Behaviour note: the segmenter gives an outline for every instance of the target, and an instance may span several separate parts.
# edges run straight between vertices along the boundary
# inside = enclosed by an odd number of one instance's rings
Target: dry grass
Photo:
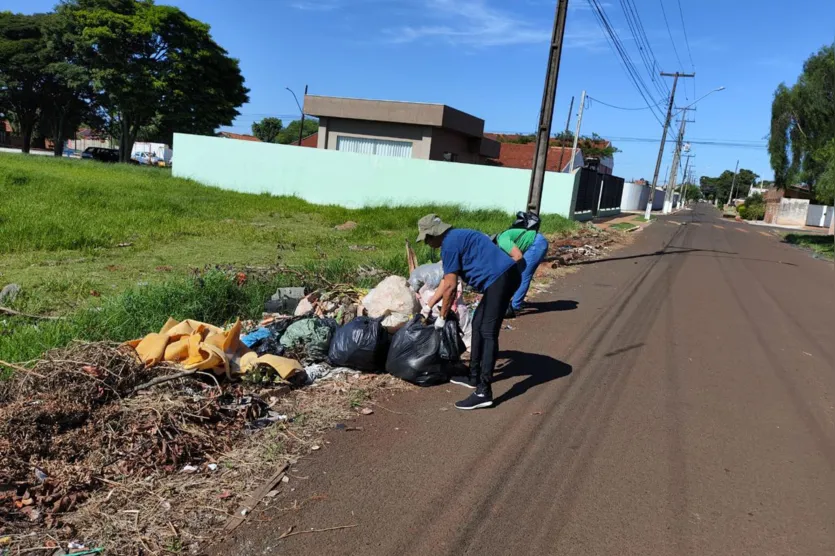
[[[308,452],[336,422],[355,416],[362,405],[379,392],[411,388],[389,375],[349,375],[296,390],[282,384],[267,389],[236,384],[219,384],[210,377],[179,379],[133,395],[129,392],[160,369],[146,370],[127,352],[106,344],[83,344],[51,353],[28,373],[21,373],[1,386],[0,399],[0,485],[7,485],[0,492],[0,537],[10,536],[9,554],[48,554],[72,540],[80,540],[89,548],[103,547],[109,554],[149,554],[192,553],[229,518],[243,500],[284,462],[292,462]],[[287,421],[253,431],[246,426],[270,410],[289,416]],[[185,465],[194,465],[194,472],[183,473]]]

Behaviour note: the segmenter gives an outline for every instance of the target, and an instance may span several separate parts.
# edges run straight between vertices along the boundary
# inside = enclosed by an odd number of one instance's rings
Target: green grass
[[[833,236],[810,234],[796,234],[792,233],[784,236],[787,243],[793,244],[810,250],[824,258],[833,259],[835,255],[835,240]]]
[[[638,222],[647,222],[651,220],[653,220],[656,218],[652,215],[649,220],[644,216],[639,216],[634,217],[633,221]]]
[[[346,282],[372,287],[373,281],[358,279],[359,267],[379,268],[389,273],[407,274],[404,240],[415,240],[417,219],[431,211],[457,226],[497,233],[512,223],[512,215],[492,210],[469,211],[457,206],[381,206],[352,210],[337,206],[315,206],[298,198],[228,192],[171,176],[167,170],[0,153],[0,286],[12,282],[22,285],[22,292],[11,307],[29,313],[66,315],[65,321],[33,324],[23,319],[0,317],[0,360],[23,361],[75,339],[109,339],[119,341],[139,336],[160,327],[168,315],[201,319],[220,324],[239,316],[258,316],[263,301],[273,287],[300,283],[296,277],[272,273],[260,278],[252,276],[243,287],[236,286],[230,269],[284,265],[305,270],[310,277],[306,285],[315,286],[319,276],[331,282]],[[575,223],[556,215],[543,215],[543,233],[567,232]],[[429,261],[434,254],[424,246],[415,246],[420,262]],[[342,232],[333,227],[350,220],[359,224],[355,230]],[[224,272],[207,272],[217,267]]]
[[[610,225],[609,228],[613,229],[622,230],[620,231],[630,230],[636,227],[636,225],[628,223],[629,222],[621,222]]]

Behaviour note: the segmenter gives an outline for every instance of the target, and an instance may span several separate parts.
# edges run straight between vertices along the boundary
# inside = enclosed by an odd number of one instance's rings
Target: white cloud
[[[305,11],[331,11],[342,7],[345,3],[341,0],[295,0],[288,5],[293,8]]]
[[[535,25],[519,18],[506,11],[488,6],[485,0],[425,0],[425,14],[439,22],[431,25],[408,25],[386,30],[387,34],[393,42],[412,42],[424,39],[441,39],[453,44],[480,47],[538,43],[549,40],[550,34],[550,26]]]

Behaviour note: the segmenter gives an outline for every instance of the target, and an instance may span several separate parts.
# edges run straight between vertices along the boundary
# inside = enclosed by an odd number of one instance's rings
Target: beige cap
[[[416,242],[424,242],[427,236],[440,236],[447,231],[452,228],[452,226],[443,222],[436,214],[429,214],[419,219],[418,224],[419,233]]]

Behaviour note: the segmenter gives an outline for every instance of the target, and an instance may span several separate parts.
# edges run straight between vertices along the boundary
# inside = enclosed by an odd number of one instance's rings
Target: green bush
[[[737,212],[739,216],[743,219],[747,220],[748,218],[748,207],[745,206],[747,205],[742,204],[737,207]]]

